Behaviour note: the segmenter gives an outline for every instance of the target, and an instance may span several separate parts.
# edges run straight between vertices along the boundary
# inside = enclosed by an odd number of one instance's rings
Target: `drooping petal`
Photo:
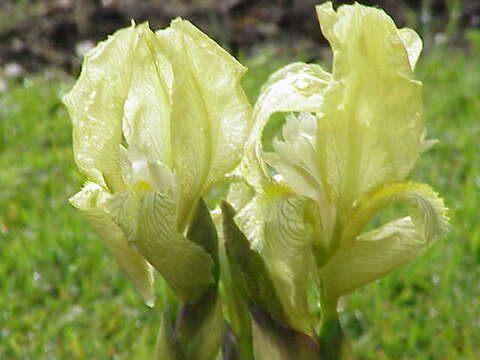
[[[324,100],[318,116],[317,133],[317,149],[319,160],[324,166],[325,183],[329,184],[335,194],[342,213],[346,214],[353,203],[360,195],[385,183],[402,180],[413,167],[421,149],[423,125],[421,117],[421,83],[415,80],[409,58],[409,53],[395,24],[383,11],[357,4],[339,7],[337,13],[333,10],[331,2],[316,7],[322,31],[332,47],[333,53],[333,64],[332,79],[323,95]],[[417,46],[412,52],[412,59],[416,57]]]
[[[153,279],[153,268],[145,260],[138,251],[129,246],[126,236],[110,217],[107,212],[101,209],[101,204],[106,201],[110,196],[99,186],[93,183],[87,183],[87,185],[78,193],[70,199],[71,204],[85,214],[98,234],[101,240],[113,257],[125,271],[144,299],[145,303],[149,306],[153,306],[154,302]]]
[[[64,102],[68,109],[73,125],[73,139],[75,159],[79,168],[89,179],[112,191],[124,189],[119,167],[119,146],[123,140],[123,135],[129,145],[134,145],[156,159],[169,164],[170,152],[169,95],[172,79],[170,65],[155,47],[155,35],[148,28],[148,23],[120,30],[86,54],[81,74],[72,91],[64,97]]]
[[[253,187],[262,187],[269,183],[269,176],[262,159],[262,150],[261,141],[263,129],[272,115],[277,112],[311,112],[319,110],[323,101],[323,93],[330,79],[330,75],[319,66],[314,64],[294,63],[282,68],[270,76],[262,89],[253,111],[253,126],[248,139],[244,159],[242,163],[242,170],[248,181]]]
[[[362,200],[355,208],[350,222],[345,230],[342,245],[327,265],[320,272],[320,277],[330,292],[337,296],[342,295],[383,276],[412,260],[419,251],[441,235],[447,230],[447,222],[446,209],[441,198],[427,185],[407,182],[390,185],[383,188]],[[400,201],[407,202],[410,206],[410,216],[389,223],[377,229],[353,238],[354,234],[358,234],[363,226],[371,220],[374,215],[390,204]]]
[[[240,80],[246,69],[216,43],[187,21],[175,19],[169,28],[156,32],[160,49],[168,58],[172,65],[175,80],[173,91],[173,106],[171,114],[172,150],[174,157],[174,167],[180,182],[181,194],[179,213],[181,229],[192,208],[192,204],[207,187],[223,178],[226,173],[231,171],[239,162],[242,150],[250,125],[251,108],[240,84]]]
[[[355,240],[350,246],[340,248],[321,272],[321,278],[327,288],[336,296],[341,296],[384,276],[412,260],[427,244],[424,240],[419,237],[410,218],[406,217],[402,219],[389,223],[380,228],[365,234]]]
[[[265,263],[285,312],[290,327],[310,335],[312,331],[307,301],[307,290],[313,263],[311,256],[311,227],[303,220],[303,215],[305,206],[304,199],[288,192],[282,187],[272,187],[262,194],[257,195],[252,201],[237,214],[236,220],[249,239],[251,243],[255,244]],[[247,228],[252,225],[248,223],[252,218],[256,219],[255,228]]]
[[[448,223],[447,210],[442,199],[426,184],[407,181],[409,182],[404,182],[389,184],[373,192],[366,195],[358,201],[343,232],[342,239],[342,243],[348,243],[354,239],[361,231],[366,224],[377,214],[389,205],[398,202],[406,202],[410,207],[410,217],[420,233],[421,237],[429,240],[433,240],[447,230]]]
[[[183,301],[194,301],[204,292],[207,286],[213,282],[212,269],[213,264],[210,256],[198,245],[190,241],[182,234],[177,231],[176,216],[176,203],[168,190],[154,190],[147,188],[138,188],[117,193],[106,203],[106,208],[120,228],[129,235],[129,239],[147,261],[155,267],[175,293]]]

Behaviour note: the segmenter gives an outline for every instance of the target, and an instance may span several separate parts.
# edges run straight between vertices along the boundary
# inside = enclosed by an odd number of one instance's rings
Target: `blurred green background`
[[[132,1],[53,1],[3,1],[0,6],[0,359],[148,359],[151,355],[159,322],[159,309],[147,308],[98,240],[84,218],[69,205],[67,199],[79,189],[83,180],[74,165],[71,146],[71,127],[60,98],[72,85],[79,68],[82,50],[133,18],[139,21],[149,18],[153,27],[166,26],[170,17],[179,15],[190,18],[215,39],[227,47],[250,68],[243,84],[253,104],[262,84],[271,72],[293,60],[315,61],[329,66],[329,52],[319,32],[312,1],[145,1],[134,7]],[[354,293],[342,302],[341,320],[352,341],[358,359],[470,359],[480,359],[480,224],[479,220],[480,160],[480,31],[476,28],[480,20],[479,1],[368,1],[388,10],[400,26],[408,25],[417,29],[425,40],[426,49],[417,67],[418,76],[424,83],[424,109],[429,135],[440,142],[422,157],[410,178],[428,183],[444,197],[450,209],[451,232],[403,269]]]

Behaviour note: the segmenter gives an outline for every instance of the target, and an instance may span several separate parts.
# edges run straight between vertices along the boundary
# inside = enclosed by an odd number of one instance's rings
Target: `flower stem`
[[[318,337],[321,359],[334,360],[341,360],[352,359],[351,351],[346,337],[342,329],[339,319],[337,309],[338,297],[332,296],[322,288],[322,293],[320,298],[321,308],[321,325]]]

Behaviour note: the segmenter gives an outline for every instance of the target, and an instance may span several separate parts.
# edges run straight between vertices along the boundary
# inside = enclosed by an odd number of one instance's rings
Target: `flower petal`
[[[75,161],[82,172],[92,181],[112,191],[121,190],[124,186],[120,174],[118,153],[122,138],[122,121],[125,116],[127,129],[126,137],[131,143],[133,138],[140,144],[146,139],[139,139],[139,130],[133,130],[131,126],[148,125],[140,131],[150,140],[148,148],[163,151],[153,135],[154,130],[159,133],[157,139],[162,138],[161,127],[156,128],[157,123],[152,126],[153,119],[161,119],[165,111],[164,95],[165,91],[160,83],[158,67],[168,67],[164,60],[148,51],[153,34],[148,28],[147,24],[137,27],[133,26],[118,31],[86,54],[80,77],[71,91],[63,99],[73,123],[73,142]]]
[[[176,205],[171,192],[157,189],[156,191],[137,189],[138,190],[125,191],[114,194],[105,206],[118,226],[129,236],[129,240],[145,258],[162,276],[178,297],[183,301],[195,301],[213,281],[212,270],[213,263],[211,257],[198,245],[189,240],[183,235],[177,231],[176,218]]]
[[[124,136],[129,148],[134,148],[149,158],[161,162],[171,168],[173,164],[171,144],[171,121],[170,117],[172,105],[173,72],[171,64],[161,51],[156,35],[149,28],[146,23],[136,27],[136,33],[138,37],[138,41],[135,47],[130,50],[134,53],[131,62],[130,75],[124,74],[130,77],[128,91],[124,98],[122,127]],[[119,91],[113,88],[112,91]]]
[[[231,204],[234,209],[238,212],[250,202],[253,198],[255,193],[253,188],[247,184],[243,182],[235,182],[230,185],[227,198],[227,202]]]
[[[403,28],[399,30],[399,35],[408,53],[409,60],[412,70],[414,70],[418,59],[423,48],[423,44],[421,39],[417,33],[413,30],[409,28]]]
[[[78,193],[70,199],[71,204],[85,214],[98,234],[101,240],[113,257],[125,271],[138,290],[147,305],[152,307],[154,303],[153,279],[153,268],[145,260],[138,251],[129,246],[126,236],[110,217],[107,212],[101,209],[101,204],[108,199],[109,195],[99,186],[93,183],[87,183],[85,187]]]
[[[340,296],[381,277],[393,270],[411,261],[418,252],[446,231],[448,221],[443,201],[428,185],[406,182],[388,186],[368,196],[355,207],[351,220],[344,233],[341,246],[327,265],[320,272],[320,277],[327,289],[336,296]],[[373,217],[386,206],[398,201],[406,201],[411,207],[410,216],[389,223],[377,229],[353,238]]]
[[[261,187],[269,183],[269,178],[268,173],[261,159],[262,151],[261,141],[263,129],[272,115],[277,112],[310,112],[319,110],[323,100],[323,93],[330,79],[330,75],[319,66],[314,64],[294,63],[282,68],[270,76],[268,80],[262,88],[258,99],[254,108],[253,115],[254,123],[247,144],[245,152],[245,157],[242,163],[242,170],[248,181],[252,186]]]
[[[316,138],[317,120],[315,116],[307,113],[301,113],[299,116],[289,115],[283,129],[283,135],[284,141],[275,140],[273,145],[274,149],[274,153],[264,153],[263,159],[279,173],[288,187],[295,193],[309,198],[316,202],[318,209],[318,220],[321,227],[320,234],[316,238],[320,243],[319,245],[327,250],[328,246],[328,239],[330,239],[335,221],[336,211],[329,188],[329,184],[325,183],[323,174],[325,170],[322,166],[321,159],[316,150]]]
[[[180,182],[182,197],[179,210],[181,226],[191,211],[193,202],[212,184],[219,181],[238,164],[250,125],[251,108],[239,82],[246,69],[216,43],[187,21],[175,19],[169,28],[157,32],[158,42],[161,51],[165,53],[172,65],[175,81],[173,92],[173,102],[171,126],[175,170]]]
[[[303,219],[305,200],[288,192],[284,188],[273,187],[268,189],[266,193],[257,195],[250,203],[239,212],[235,219],[240,224],[240,228],[244,230],[251,243],[257,248],[263,259],[283,307],[289,325],[294,329],[309,334],[313,333],[308,310],[307,295],[309,277],[313,264],[311,256],[311,228]],[[252,218],[257,219],[253,227],[248,223]]]
[[[316,7],[322,31],[333,49],[333,65],[332,80],[323,94],[324,99],[318,116],[317,135],[317,151],[326,171],[324,171],[325,180],[336,194],[341,212],[345,214],[359,196],[387,182],[402,180],[413,167],[421,150],[423,126],[421,115],[421,83],[415,80],[409,58],[409,53],[395,24],[383,11],[357,4],[340,6],[336,13],[329,2]]]

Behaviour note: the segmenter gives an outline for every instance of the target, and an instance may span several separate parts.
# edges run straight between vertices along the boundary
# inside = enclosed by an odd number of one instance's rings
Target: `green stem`
[[[332,360],[344,360],[353,358],[351,352],[347,339],[342,329],[339,319],[337,309],[338,297],[330,295],[323,286],[320,298],[321,308],[321,325],[318,338],[321,359]]]
[[[321,308],[321,325],[319,335],[319,345],[322,358],[333,360],[341,360],[341,350],[343,339],[343,332],[338,318],[338,314],[336,309],[337,303],[337,299],[325,299],[322,295]]]

